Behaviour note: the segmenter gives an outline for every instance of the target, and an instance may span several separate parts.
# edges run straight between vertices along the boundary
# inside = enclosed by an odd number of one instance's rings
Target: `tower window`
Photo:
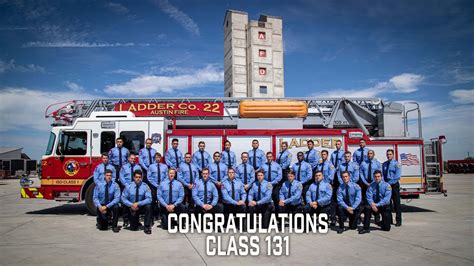
[[[259,88],[260,94],[267,94],[267,86],[260,86]]]
[[[266,68],[261,67],[260,69],[259,67],[259,74],[262,75],[266,75]]]
[[[266,38],[266,33],[264,32],[258,32],[258,39],[260,39],[265,40]]]
[[[266,50],[262,49],[260,49],[259,52],[259,57],[266,57]]]

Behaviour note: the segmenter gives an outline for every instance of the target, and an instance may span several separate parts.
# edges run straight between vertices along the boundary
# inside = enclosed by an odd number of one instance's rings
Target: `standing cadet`
[[[364,224],[363,229],[359,231],[359,234],[370,233],[370,219],[372,213],[377,214],[381,214],[382,218],[382,222],[381,226],[382,230],[386,231],[390,231],[392,216],[391,217],[390,201],[392,193],[390,184],[382,180],[382,174],[380,170],[375,170],[374,175],[375,181],[371,183],[371,184],[367,191],[367,203],[364,207]]]
[[[359,179],[359,166],[356,162],[352,162],[351,159],[351,153],[348,151],[344,153],[344,162],[340,164],[338,170],[337,168],[338,176],[338,180],[341,185],[343,183],[342,174],[344,172],[348,172],[350,176],[350,181],[354,183],[358,183]]]
[[[311,165],[313,171],[314,171],[320,159],[319,156],[318,152],[315,148],[314,150],[314,141],[310,139],[307,142],[308,151],[305,152],[305,161]]]
[[[332,185],[333,192],[332,190],[331,209],[331,226],[334,226],[336,221],[336,210],[338,205],[337,202],[337,188],[338,190],[340,184],[338,176],[339,172],[339,167],[344,161],[344,156],[345,152],[342,148],[342,142],[341,140],[337,140],[335,146],[336,144],[336,149],[331,155],[331,161],[334,166],[335,170],[336,169],[333,180]]]
[[[281,187],[280,182],[282,178],[282,170],[280,166],[280,165],[273,161],[273,153],[268,151],[266,155],[267,161],[263,166],[262,164],[262,169],[264,172],[265,176],[265,180],[272,184],[273,189],[272,194],[272,199],[275,205],[277,205],[279,201],[279,197],[280,189]]]
[[[203,141],[199,141],[198,146],[198,151],[194,152],[192,158],[193,163],[196,165],[199,171],[200,174],[202,170],[202,169],[207,168],[210,162],[211,162],[211,158],[210,154],[206,151],[205,150],[205,142]]]
[[[178,139],[174,138],[173,140],[172,138],[172,148],[168,149],[165,155],[165,161],[169,168],[173,168],[178,169],[181,162],[183,162],[183,154],[178,148],[179,143]]]
[[[357,163],[358,163],[359,167],[362,163],[363,162],[368,160],[368,149],[366,146],[366,142],[364,139],[360,139],[359,144],[360,148],[353,152],[353,161]]]
[[[339,227],[336,232],[339,234],[343,233],[344,229],[344,223],[348,215],[349,217],[349,228],[354,231],[357,227],[357,224],[360,211],[361,195],[361,190],[360,186],[356,183],[351,181],[349,173],[345,170],[342,174],[343,181],[340,186],[337,193],[338,204],[339,206],[338,210],[339,222]]]
[[[255,138],[252,142],[252,149],[248,152],[250,165],[252,165],[255,171],[259,170],[260,168],[263,164],[265,160],[265,153],[260,149],[259,148],[259,141],[256,139]]]
[[[297,181],[301,182],[303,184],[303,188],[302,195],[305,195],[309,187],[313,181],[313,173],[311,165],[305,161],[304,160],[304,153],[302,152],[298,152],[297,155],[298,162],[294,163],[291,168],[295,173],[295,177]]]
[[[158,189],[157,197],[160,205],[161,223],[161,228],[167,231],[168,227],[168,216],[170,213],[174,213],[178,214],[186,212],[186,207],[182,203],[185,195],[183,185],[179,181],[175,180],[176,170],[171,167],[168,171],[168,178],[164,179],[161,183]]]
[[[160,153],[156,152],[154,156],[154,160],[155,162],[149,166],[148,171],[148,176],[149,186],[151,190],[152,194],[152,207],[153,215],[155,215],[155,211],[157,204],[157,190],[161,182],[166,179],[168,170],[168,168],[166,164],[161,163],[161,159],[162,157]]]
[[[224,210],[226,225],[229,215],[229,214],[246,213],[246,206],[245,202],[247,198],[247,194],[245,190],[244,185],[241,180],[237,179],[235,175],[235,171],[232,167],[228,169],[227,177],[223,183],[221,190],[222,190]],[[239,228],[238,219],[237,218],[236,223]],[[245,229],[245,226],[241,227]]]
[[[374,172],[378,170],[378,171],[382,171],[382,166],[380,162],[376,159],[374,158],[375,154],[373,150],[369,150],[368,152],[367,161],[362,162],[361,166],[360,167],[360,174],[359,185],[360,185],[362,189],[362,193],[363,203],[365,205],[367,200],[366,195],[367,189],[374,180]]]
[[[321,160],[317,165],[316,169],[317,171],[321,171],[323,173],[324,179],[327,183],[332,184],[333,182],[334,175],[335,171],[335,169],[333,165],[329,159],[328,161],[328,151],[326,150],[322,150],[321,153]]]
[[[108,220],[111,214],[113,218],[112,227],[113,232],[115,233],[119,232],[118,221],[119,213],[119,209],[118,204],[120,201],[120,189],[117,183],[113,181],[113,171],[108,168],[105,172],[104,182],[97,184],[94,189],[93,197],[93,201],[97,209],[97,222],[99,230],[108,230]]]
[[[153,164],[154,160],[154,155],[155,155],[157,151],[153,148],[151,147],[153,142],[151,138],[147,138],[145,142],[146,146],[139,151],[139,163],[142,169],[144,178],[144,182],[148,184],[149,186],[148,177],[148,170],[149,166]]]
[[[306,200],[307,204],[305,207],[304,212],[310,214],[315,214],[319,215],[321,213],[325,213],[329,215],[331,205],[332,191],[333,191],[331,185],[325,181],[323,175],[321,171],[316,171],[314,181],[311,185],[306,193]]]
[[[244,185],[245,191],[247,191],[248,192],[250,188],[255,181],[255,172],[253,167],[248,163],[248,159],[249,157],[247,152],[242,152],[241,157],[242,162],[237,168],[237,178],[241,180]]]
[[[287,180],[287,175],[290,168],[291,163],[292,159],[292,155],[288,150],[288,142],[285,141],[281,143],[281,149],[280,153],[277,154],[276,161],[281,167],[282,169],[282,179],[280,183],[281,184]]]
[[[127,187],[132,181],[132,177],[134,172],[137,171],[142,171],[141,167],[137,164],[135,163],[136,157],[135,153],[131,151],[128,157],[128,162],[124,164],[123,165],[120,171],[120,181],[123,187]]]
[[[303,187],[301,182],[295,180],[295,173],[292,171],[288,171],[288,180],[283,183],[279,192],[279,213],[284,213],[293,214],[302,211],[302,199],[301,199]]]
[[[96,185],[103,183],[106,170],[111,170],[114,178],[116,177],[115,168],[113,165],[109,164],[109,158],[107,153],[103,153],[101,156],[102,163],[97,165],[95,169],[94,170],[93,176],[94,182]]]
[[[209,179],[209,169],[205,168],[202,171],[202,179],[198,179],[195,183],[195,185],[192,191],[192,195],[196,206],[195,209],[195,213],[223,213],[223,208],[222,204],[218,203],[219,198],[217,189],[215,185]]]
[[[109,152],[109,159],[113,166],[114,165],[116,171],[114,172],[116,173],[115,180],[121,187],[122,190],[124,186],[120,184],[119,175],[122,167],[126,162],[129,154],[129,150],[127,148],[123,147],[123,139],[119,137],[119,138],[116,139],[116,147],[112,148]]]
[[[224,146],[225,144],[225,147],[223,151],[221,153],[222,162],[225,164],[226,164],[227,168],[233,168],[235,169],[237,165],[236,156],[234,152],[230,150],[231,146],[231,142],[228,140],[226,140]]]
[[[262,214],[263,216],[262,227],[267,229],[270,221],[271,215],[274,209],[274,206],[272,200],[272,184],[264,179],[264,171],[257,171],[257,180],[251,188],[248,195],[248,200],[249,202],[248,207],[248,211],[250,215],[250,223],[253,227],[256,224],[254,220],[255,219],[254,214]]]
[[[220,153],[216,151],[213,155],[214,161],[214,162],[210,164],[208,168],[209,172],[209,176],[213,184],[214,183],[215,184],[219,194],[219,198],[220,202],[222,200],[221,187],[227,173],[227,167],[221,160]]]
[[[401,208],[400,203],[400,186],[399,182],[401,175],[401,167],[400,163],[394,160],[394,152],[392,149],[388,149],[386,153],[387,159],[382,166],[382,172],[384,181],[390,184],[392,189],[392,200],[393,208],[396,214],[396,221],[395,226],[401,226],[402,222]]]
[[[199,177],[199,171],[195,164],[192,163],[191,154],[186,152],[185,157],[185,162],[181,163],[177,174],[177,179],[181,182],[184,187],[186,202],[190,205],[188,205],[190,210],[193,210],[194,204],[192,197],[192,190],[195,182]]]
[[[142,172],[138,170],[134,172],[134,181],[126,187],[122,194],[122,202],[127,208],[129,214],[130,224],[130,230],[137,231],[139,226],[139,219],[140,213],[145,213],[144,224],[144,230],[145,234],[151,234],[152,207],[151,206],[152,198],[150,189],[146,183],[142,182]]]

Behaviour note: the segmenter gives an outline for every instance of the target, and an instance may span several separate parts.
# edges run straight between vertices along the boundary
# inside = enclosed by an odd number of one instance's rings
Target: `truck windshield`
[[[49,140],[45,153],[45,155],[51,155],[53,150],[54,143],[55,143],[56,136],[52,131],[50,134]]]

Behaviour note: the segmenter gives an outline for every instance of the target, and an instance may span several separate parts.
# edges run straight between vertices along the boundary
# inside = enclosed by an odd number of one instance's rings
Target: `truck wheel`
[[[89,214],[93,216],[96,216],[97,214],[97,210],[93,202],[93,194],[95,186],[94,182],[90,185],[89,185],[85,193],[85,203]]]

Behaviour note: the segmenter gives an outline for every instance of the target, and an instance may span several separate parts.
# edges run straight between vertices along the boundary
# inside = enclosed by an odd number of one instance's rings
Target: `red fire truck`
[[[100,162],[100,154],[109,151],[115,144],[115,139],[120,136],[129,150],[138,152],[144,146],[145,138],[153,138],[153,148],[164,154],[173,138],[179,139],[179,148],[184,152],[196,152],[199,141],[205,141],[208,152],[222,151],[225,139],[231,141],[233,150],[237,155],[251,149],[251,141],[258,138],[261,150],[279,152],[282,141],[287,141],[295,161],[297,151],[306,151],[306,141],[312,138],[318,151],[324,149],[333,152],[336,140],[342,140],[345,151],[355,151],[361,138],[365,139],[369,148],[375,151],[375,157],[381,162],[386,160],[385,153],[388,148],[394,149],[396,158],[402,164],[401,196],[413,198],[428,192],[444,193],[442,178],[441,140],[436,139],[423,143],[420,107],[415,103],[385,102],[377,98],[292,98],[278,99],[224,98],[211,99],[195,98],[182,99],[170,98],[148,99],[117,99],[75,100],[50,106],[46,110],[46,117],[54,119],[46,151],[42,159],[42,169],[39,179],[22,180],[21,194],[23,198],[42,198],[50,200],[73,202],[85,201],[88,211],[95,213],[92,198],[94,184],[92,176],[94,169]]]

